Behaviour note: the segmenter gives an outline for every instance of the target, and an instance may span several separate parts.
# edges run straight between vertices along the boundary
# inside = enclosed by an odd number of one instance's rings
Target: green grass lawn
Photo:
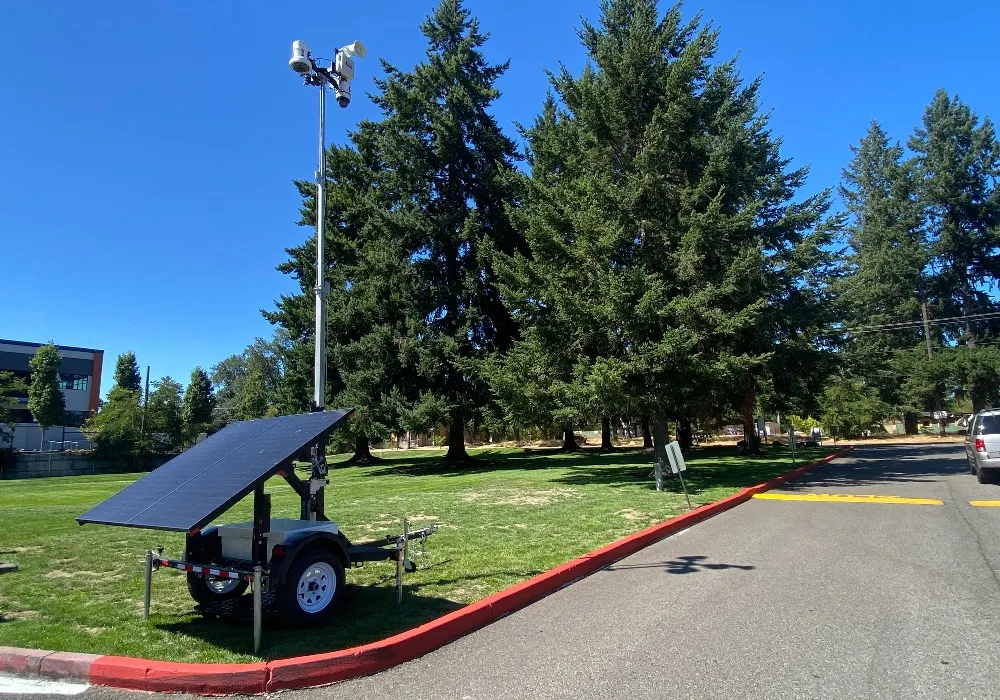
[[[388,453],[380,465],[332,469],[326,495],[327,513],[353,541],[362,541],[399,531],[404,515],[417,527],[438,522],[441,530],[428,540],[428,550],[416,573],[406,576],[403,606],[395,605],[394,563],[383,562],[347,571],[348,591],[331,624],[317,630],[266,628],[261,657],[270,659],[338,649],[376,640],[420,624],[686,510],[677,479],[670,479],[671,491],[658,494],[652,485],[650,451],[629,450],[611,453],[527,454],[520,450],[484,450],[481,465],[459,469],[442,467],[439,452]],[[138,474],[0,481],[0,560],[18,563],[21,571],[0,576],[0,645],[202,662],[253,662],[251,628],[242,622],[204,619],[194,613],[182,573],[166,570],[154,573],[152,615],[148,625],[141,620],[144,551],[162,544],[166,556],[183,556],[183,534],[77,524],[73,518],[134,480]],[[791,469],[791,458],[784,449],[755,458],[741,457],[734,448],[707,448],[689,452],[686,483],[695,504],[707,503]],[[298,517],[298,499],[280,478],[268,484],[273,497],[273,517]],[[222,516],[223,523],[250,519],[252,497]],[[832,449],[799,449],[798,463],[818,459]]]

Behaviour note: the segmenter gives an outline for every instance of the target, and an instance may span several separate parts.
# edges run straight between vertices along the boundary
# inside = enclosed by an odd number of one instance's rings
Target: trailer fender
[[[272,553],[270,572],[270,577],[280,585],[285,583],[289,569],[297,557],[304,551],[315,549],[328,549],[340,560],[346,570],[350,565],[350,558],[348,552],[349,542],[345,536],[339,533],[305,531],[290,534],[282,544],[275,546],[284,548],[284,554]]]

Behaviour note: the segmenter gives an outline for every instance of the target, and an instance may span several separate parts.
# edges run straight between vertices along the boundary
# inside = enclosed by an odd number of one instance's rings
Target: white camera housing
[[[289,62],[289,67],[295,72],[299,74],[308,74],[312,69],[312,65],[309,59],[309,49],[307,45],[304,41],[294,41],[292,45],[292,56]]]
[[[353,80],[355,73],[355,67],[353,59],[342,51],[337,53],[334,66],[335,72],[348,81]]]

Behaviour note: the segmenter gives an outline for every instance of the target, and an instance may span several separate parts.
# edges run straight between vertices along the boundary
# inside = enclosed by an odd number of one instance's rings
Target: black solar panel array
[[[256,485],[270,477],[319,437],[346,421],[352,410],[319,412],[233,423],[160,467],[77,518],[78,523],[92,523],[187,532],[205,526],[252,491]]]

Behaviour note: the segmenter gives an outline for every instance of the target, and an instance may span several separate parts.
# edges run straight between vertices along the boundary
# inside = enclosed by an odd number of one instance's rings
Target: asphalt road
[[[753,500],[642,551],[434,653],[381,674],[320,689],[282,693],[289,700],[588,698],[688,698],[730,700],[734,698],[998,698],[1000,685],[1000,508],[970,507],[969,500],[1000,499],[1000,486],[981,485],[967,472],[961,445],[866,446],[778,492],[788,494],[869,494],[940,499],[944,505],[924,505]],[[90,688],[81,697],[87,700],[130,700],[138,695]]]

